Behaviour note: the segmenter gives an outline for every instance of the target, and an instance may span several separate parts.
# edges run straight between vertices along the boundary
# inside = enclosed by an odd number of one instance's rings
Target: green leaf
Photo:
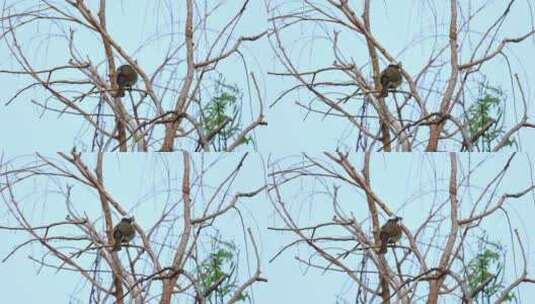
[[[486,281],[487,283],[483,289],[479,293],[474,300],[477,303],[487,303],[499,296],[504,289],[503,276],[504,265],[501,261],[505,259],[505,251],[501,245],[489,242],[484,235],[479,241],[481,248],[480,253],[475,256],[467,265],[467,276],[468,286],[473,290],[477,288]],[[505,303],[515,299],[514,293],[508,293],[505,298]],[[487,282],[487,280],[492,277],[492,279]]]
[[[209,303],[224,303],[229,297],[233,295],[238,287],[237,283],[237,264],[238,252],[235,245],[230,242],[226,242],[216,237],[212,242],[212,248],[209,254],[200,264],[197,270],[197,274],[199,278],[200,285],[203,293],[212,290],[207,299]],[[241,293],[238,297],[238,301],[245,301],[249,296],[245,293]],[[212,287],[219,282],[215,289]]]
[[[467,109],[467,118],[468,128],[471,134],[478,134],[493,118],[495,121],[477,140],[474,145],[479,151],[490,152],[493,146],[505,132],[505,128],[503,118],[503,106],[506,100],[503,91],[499,88],[494,87],[485,82],[480,83],[479,98]],[[505,146],[511,146],[516,145],[513,139],[508,139]]]
[[[215,91],[210,100],[203,106],[201,115],[202,119],[202,124],[205,134],[209,134],[219,130],[219,131],[212,140],[211,144],[216,151],[220,151],[225,150],[230,143],[237,139],[238,134],[240,134],[242,130],[240,121],[241,117],[241,107],[237,107],[242,98],[242,94],[239,88],[235,85],[226,84],[222,76],[220,76],[220,79],[216,80]],[[251,138],[242,139],[240,143],[247,144],[253,143]],[[220,131],[219,129],[226,120],[230,120]]]

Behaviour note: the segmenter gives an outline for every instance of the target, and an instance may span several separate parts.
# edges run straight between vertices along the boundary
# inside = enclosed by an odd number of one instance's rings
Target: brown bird
[[[114,243],[113,246],[112,251],[120,251],[122,243],[127,243],[131,241],[135,236],[135,229],[132,223],[134,219],[132,218],[122,218],[120,222],[114,227],[113,232]]]
[[[386,69],[381,72],[380,80],[382,88],[381,94],[378,96],[383,98],[388,96],[388,90],[395,89],[400,86],[402,82],[401,69],[401,63],[399,64],[390,64]]]
[[[401,226],[398,222],[403,218],[399,217],[394,218],[390,219],[381,227],[380,234],[380,248],[378,252],[380,254],[385,254],[387,250],[387,244],[391,244],[397,242],[401,238],[402,234],[402,230]]]
[[[125,94],[124,91],[126,89],[130,90],[137,81],[138,77],[137,73],[132,66],[126,64],[121,66],[117,69],[116,76],[116,81],[119,88],[117,91],[116,97],[124,97]]]

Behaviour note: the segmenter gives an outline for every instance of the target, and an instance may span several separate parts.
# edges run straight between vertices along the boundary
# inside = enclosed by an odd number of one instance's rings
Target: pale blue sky
[[[258,240],[264,275],[270,282],[257,284],[253,289],[255,303],[334,303],[337,294],[350,299],[354,294],[345,276],[331,273],[323,274],[319,270],[305,268],[294,260],[294,256],[307,257],[310,250],[305,247],[288,251],[272,263],[267,262],[284,244],[294,239],[292,235],[268,231],[269,226],[282,226],[281,221],[275,216],[269,199],[262,194],[254,198],[242,200],[241,209],[246,226],[252,228]],[[404,223],[410,230],[418,226],[426,215],[421,212],[434,201],[441,201],[446,196],[449,160],[447,154],[413,154],[374,155],[371,160],[373,190],[404,218]],[[104,176],[109,192],[128,209],[142,227],[149,227],[168,199],[166,189],[179,194],[182,168],[181,153],[168,154],[153,154],[107,155],[104,162],[105,166]],[[40,257],[41,247],[34,245],[20,251],[6,263],[0,263],[0,284],[3,288],[3,298],[6,302],[43,303],[62,303],[76,299],[87,302],[87,288],[81,285],[78,277],[69,273],[43,269],[37,275],[38,269],[26,256]],[[52,192],[65,182],[41,179],[29,181],[16,189],[16,194],[32,219],[37,223],[64,218],[65,214],[62,197]],[[325,190],[313,180],[303,180],[282,189],[290,209],[302,226],[333,217],[330,200],[320,193],[311,198],[310,193]],[[509,201],[506,206],[511,220],[511,228],[519,230],[531,262],[535,257],[535,238],[532,233],[535,229],[532,216],[535,212],[535,198],[533,193],[520,199]],[[295,163],[301,156],[253,154],[248,157],[233,189],[239,191],[250,191],[262,185],[265,165],[268,159],[287,157],[284,163]],[[508,154],[460,156],[459,164],[464,172],[483,159],[487,160],[472,177],[470,183],[474,189],[482,186],[501,168]],[[521,191],[530,184],[530,168],[527,155],[518,154],[498,193]],[[240,156],[236,154],[219,155],[205,154],[205,164],[220,160],[205,178],[205,192],[218,183],[236,163]],[[86,191],[81,185],[74,185],[72,199],[79,212],[86,212],[93,220],[100,214],[97,194]],[[492,241],[498,241],[511,252],[511,241],[507,222],[503,213],[496,213],[483,226],[488,232]],[[234,212],[215,222],[225,239],[242,244],[243,236],[237,226],[242,225]],[[358,206],[364,199],[353,190],[341,187],[339,199],[346,213],[353,212],[359,221],[366,218],[365,206],[361,213]],[[0,249],[0,256],[4,257],[9,250],[24,239],[24,234],[2,232],[3,245]],[[462,206],[469,206],[478,192],[459,191]],[[521,292],[524,300],[535,297],[534,287],[524,287]],[[0,215],[1,224],[14,224],[4,210]],[[514,272],[513,261],[508,258],[505,271],[509,276]],[[194,168],[201,168],[201,155],[193,155]],[[358,168],[362,161],[362,155],[352,155],[351,159]],[[94,164],[94,155],[87,155],[83,158],[90,164]],[[520,266],[519,252],[516,248],[516,266]],[[194,193],[194,201],[202,200],[200,193]],[[535,265],[529,264],[530,273],[535,273]],[[170,180],[164,173],[168,165]],[[19,163],[32,160],[25,156]],[[311,156],[325,159],[321,154]]]
[[[70,150],[76,143],[75,138],[90,136],[85,125],[81,125],[79,120],[64,115],[60,117],[55,113],[49,113],[40,118],[41,111],[29,102],[33,99],[43,100],[38,90],[27,93],[7,107],[3,105],[16,89],[27,83],[23,78],[0,75],[4,89],[0,95],[0,128],[5,146],[9,146],[11,152]],[[440,25],[437,29],[440,37],[447,34],[448,16],[446,2],[438,1],[404,1],[390,1],[387,7],[380,1],[374,2],[373,26],[376,30],[377,39],[398,58],[409,73],[416,74],[426,62],[433,42],[429,27],[434,19]],[[305,104],[308,99],[307,94],[292,94],[272,108],[267,108],[265,115],[269,126],[257,128],[256,135],[259,151],[277,151],[284,152],[334,149],[338,146],[354,146],[355,130],[343,120],[312,114],[305,120],[306,113],[294,103],[300,98]],[[144,2],[141,6],[131,7],[123,1],[113,1],[108,4],[109,31],[127,52],[133,55],[150,74],[160,62],[167,49],[167,43],[182,30],[182,26],[169,26],[169,16],[164,9],[171,1]],[[229,83],[235,83],[244,90],[244,107],[246,116],[250,115],[249,96],[245,75],[247,71],[256,73],[266,104],[271,104],[278,95],[294,83],[286,79],[267,75],[268,72],[284,72],[267,39],[263,39],[255,43],[245,43],[242,51],[248,65],[246,72],[239,56],[234,56],[218,66]],[[533,117],[534,112],[532,99],[535,92],[529,85],[534,82],[535,59],[533,55],[534,39],[529,39],[523,42],[506,47],[506,52],[510,55],[509,62],[501,58],[485,66],[484,71],[491,83],[503,88],[507,97],[508,121],[513,120],[512,116],[521,114],[521,104],[518,89],[514,88],[514,98],[508,67],[509,63],[512,73],[518,73],[526,92],[529,104],[529,114]],[[289,51],[303,69],[330,64],[333,60],[332,48],[322,38],[326,31],[330,34],[333,29],[316,26],[301,26],[283,34],[283,39],[292,46]],[[61,33],[56,27],[43,25],[20,30],[21,44],[33,50],[32,59],[43,67],[56,63],[65,64],[65,43],[58,38],[48,42],[48,33]],[[510,16],[504,23],[499,39],[521,36],[528,31],[533,23],[530,13],[529,1],[516,1]],[[251,3],[239,25],[236,35],[254,35],[264,30],[268,16],[264,4],[257,0]],[[94,64],[101,62],[104,57],[102,49],[93,47],[99,38],[80,30],[75,33],[81,56],[90,58]],[[368,54],[365,48],[355,48],[356,43],[355,36],[346,36],[342,34],[339,43],[347,56],[363,67]],[[482,24],[486,25],[503,11],[505,3],[501,1],[483,1],[490,4],[473,22],[472,27]],[[227,12],[235,12],[239,3],[227,1],[221,14],[211,19],[210,26],[215,29],[229,19]],[[530,140],[526,140],[534,135],[534,130],[521,131],[521,149],[535,151],[535,144]],[[1,69],[14,69],[14,60],[3,60],[0,64]],[[462,43],[473,45],[478,34],[477,29],[473,29],[473,36]],[[178,21],[183,22],[183,7],[173,11]],[[5,59],[8,55],[6,46],[3,42],[0,46],[0,56]],[[473,11],[482,0],[470,1]],[[174,99],[170,97],[165,103],[168,109]],[[434,14],[430,14],[429,3],[433,3]],[[464,11],[458,16],[461,21],[468,12]],[[313,37],[321,38],[313,43],[308,42]],[[21,5],[34,3],[31,1],[20,1]],[[465,62],[468,58],[464,53],[460,61]],[[95,100],[89,100],[86,104],[95,105]],[[105,73],[104,65],[100,65],[100,72]],[[255,108],[258,102],[253,98],[252,104]],[[354,108],[360,108],[360,102]],[[144,44],[144,49],[137,49]]]
[[[298,266],[292,257],[298,253],[292,250],[271,264],[266,263],[284,242],[293,238],[266,230],[267,226],[280,225],[266,196],[261,195],[243,203],[248,224],[259,239],[264,274],[269,280],[268,284],[260,283],[254,286],[255,303],[333,303],[336,296],[347,290],[349,281],[341,275],[325,274]],[[353,134],[346,123],[336,119],[323,119],[313,114],[304,120],[306,113],[294,104],[298,95],[293,96],[266,111],[267,127],[257,128],[256,137],[261,155],[250,155],[238,184],[240,189],[249,190],[263,183],[264,166],[269,156],[273,159],[285,156],[286,152],[327,150],[336,147],[339,140]],[[29,100],[42,97],[35,91],[22,97],[8,106],[3,106],[14,90],[26,84],[22,78],[0,75],[3,89],[0,95],[0,130],[1,146],[8,158],[30,154],[35,151],[47,152],[72,149],[75,138],[86,131],[75,117],[42,114]],[[445,154],[433,156],[418,154],[373,156],[374,178],[377,192],[394,206],[407,202],[407,208],[400,213],[409,227],[418,225],[418,212],[410,212],[428,203],[429,196],[418,196],[433,186],[431,168],[436,165],[442,178],[448,176],[443,167],[449,164]],[[39,254],[40,249],[36,246],[19,252],[6,263],[0,263],[0,284],[5,302],[44,303],[64,303],[78,298],[85,304],[88,294],[76,276],[44,269],[37,275],[38,269],[26,256]],[[142,226],[150,224],[150,210],[140,215],[139,211],[157,207],[162,197],[154,194],[160,187],[163,158],[168,160],[179,177],[181,165],[180,154],[154,155],[111,155],[106,157],[106,181],[116,197],[130,207]],[[428,45],[422,44],[421,50],[401,51],[422,36],[426,36],[425,30],[432,15],[421,16],[422,3],[431,1],[402,0],[389,2],[385,12],[383,1],[376,1],[374,27],[389,27],[388,31],[377,31],[377,38],[400,59],[409,73],[416,73],[421,67]],[[110,30],[128,52],[133,53],[142,42],[151,40],[153,34],[170,32],[161,11],[173,0],[137,2],[144,4],[132,8],[124,1],[111,1],[108,14]],[[282,70],[266,39],[254,44],[245,44],[244,53],[247,57],[249,71],[255,71],[267,104],[290,85],[287,80],[268,76],[267,72]],[[534,41],[532,39],[507,48],[513,72],[519,74],[530,102],[535,92],[529,85],[535,81]],[[511,216],[518,219],[514,224],[525,238],[531,261],[535,261],[534,240],[535,223],[531,216],[535,214],[534,199],[529,196],[510,203]],[[28,208],[36,206],[35,219],[63,218],[64,214],[51,193],[46,201],[40,192],[34,192],[34,185],[27,185],[19,190],[21,195],[28,195]],[[530,0],[516,2],[511,17],[504,24],[505,37],[523,35],[533,22],[530,13]],[[525,155],[518,155],[502,188],[503,192],[519,190],[529,183],[528,161]],[[265,5],[258,0],[253,0],[238,33],[248,35],[262,31],[266,21]],[[62,46],[36,40],[31,45],[35,48],[34,59],[41,64],[62,63],[67,59],[56,50]],[[296,198],[295,206],[304,209],[303,215],[318,214],[332,217],[331,210],[317,201],[308,202],[298,186],[289,189],[289,195]],[[302,63],[314,66],[319,62],[332,62],[331,49],[301,46],[291,51],[302,56]],[[165,50],[165,42],[153,43],[134,57],[151,72]],[[487,76],[511,95],[511,83],[505,63],[501,60],[486,67]],[[235,57],[219,67],[227,78],[245,88],[244,71],[240,59]],[[472,158],[491,157],[473,183],[485,180],[505,161],[506,155],[484,156],[475,153]],[[510,244],[510,236],[497,234],[507,224],[502,215],[494,217],[488,228],[505,246]],[[0,258],[14,245],[24,239],[22,235],[1,232]],[[79,39],[80,48],[96,63],[103,57],[102,51],[95,48],[91,40]],[[496,9],[485,10],[478,20],[486,23],[500,13],[504,0],[487,1]],[[243,238],[234,231],[235,218],[227,218],[221,225],[225,235],[239,243]],[[535,151],[534,131],[522,132],[521,148],[526,151]],[[87,212],[97,212],[95,195],[81,191],[76,198],[81,202],[88,202]],[[7,50],[4,41],[0,45],[0,69],[13,69],[13,60],[6,60]],[[297,39],[309,33],[321,34],[320,28],[304,29],[288,39]],[[238,156],[227,155],[221,167],[228,169]],[[357,62],[366,56],[366,49],[356,49],[353,56]],[[526,299],[535,298],[535,291],[533,287],[521,290]],[[0,224],[10,224],[2,204],[0,208]],[[27,39],[34,36],[36,29],[32,28],[21,36]],[[447,24],[446,15],[438,10],[437,18]],[[49,33],[50,27],[40,27],[38,33]],[[310,191],[315,185],[306,182],[303,189]],[[235,11],[231,2],[225,4],[225,10]],[[28,6],[35,0],[17,1]],[[468,156],[462,156],[461,163],[466,164]],[[531,264],[530,271],[535,274],[535,265]],[[48,185],[38,184],[41,190]],[[535,114],[530,103],[530,113]],[[353,156],[360,161],[362,156]]]

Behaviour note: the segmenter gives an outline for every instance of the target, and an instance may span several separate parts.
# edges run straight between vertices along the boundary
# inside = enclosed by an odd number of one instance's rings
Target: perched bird
[[[396,88],[400,86],[402,82],[401,70],[401,63],[399,64],[390,64],[386,69],[381,72],[380,80],[382,88],[381,95],[380,93],[379,97],[387,97],[388,94],[388,90]]]
[[[137,82],[138,77],[137,73],[132,66],[126,64],[121,66],[117,69],[116,76],[116,81],[119,88],[117,92],[116,97],[122,97],[125,95],[124,90],[126,89],[130,90],[133,85]]]
[[[114,227],[113,231],[113,235],[114,241],[112,251],[117,251],[121,250],[121,244],[127,243],[133,239],[135,235],[135,229],[132,223],[134,219],[132,218],[124,218]]]
[[[402,234],[402,229],[399,223],[399,221],[403,218],[399,217],[394,218],[390,219],[381,227],[380,234],[380,248],[378,252],[380,254],[386,253],[387,249],[387,244],[395,243],[401,238]]]

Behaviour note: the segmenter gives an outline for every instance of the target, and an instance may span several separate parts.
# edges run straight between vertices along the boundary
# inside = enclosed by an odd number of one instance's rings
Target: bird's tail
[[[116,93],[115,97],[124,97],[125,95],[124,88],[119,87],[119,88]]]
[[[384,98],[388,96],[388,90],[387,86],[382,86],[381,92],[379,96],[380,98]]]
[[[120,251],[121,249],[121,242],[120,242],[116,240],[115,239],[112,249],[112,251]]]
[[[379,254],[385,254],[387,251],[387,238],[385,238],[381,237],[380,243],[380,247],[378,251]]]

